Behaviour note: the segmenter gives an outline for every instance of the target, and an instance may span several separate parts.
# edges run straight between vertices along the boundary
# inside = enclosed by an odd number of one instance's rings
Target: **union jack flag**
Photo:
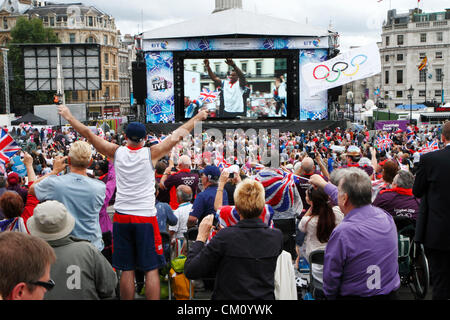
[[[22,149],[7,132],[2,129],[1,128],[0,141],[0,162],[4,164],[8,163],[10,158],[19,151]]]
[[[414,131],[411,126],[407,126],[406,131],[407,135],[410,136],[415,135]]]
[[[436,140],[429,142],[428,144],[421,149],[419,151],[420,154],[423,154],[434,151],[439,149],[438,141]]]
[[[379,151],[387,150],[391,146],[393,142],[390,138],[386,137],[378,137],[376,141],[376,144]]]
[[[198,99],[199,100],[200,100],[204,103],[213,103],[217,98],[220,92],[216,90],[214,91],[210,91],[209,89],[205,88],[203,88]]]
[[[302,201],[296,186],[298,180],[294,174],[285,172],[279,169],[271,169],[273,168],[259,171],[254,179],[261,182],[265,190],[266,205],[267,204],[271,205],[274,210],[280,212],[285,212],[289,211],[296,212],[301,211],[303,207]]]

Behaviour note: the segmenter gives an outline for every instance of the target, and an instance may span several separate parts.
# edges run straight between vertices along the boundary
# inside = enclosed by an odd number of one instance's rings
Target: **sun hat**
[[[347,156],[360,156],[361,152],[359,147],[355,146],[351,145],[353,146],[349,146],[346,153]]]
[[[146,130],[145,126],[141,123],[137,122],[132,122],[128,124],[128,125],[125,132],[127,138],[135,142],[139,142],[143,140],[146,135]]]
[[[50,200],[40,204],[35,207],[33,216],[27,221],[27,227],[31,235],[34,235],[47,241],[51,241],[61,239],[65,237],[71,233],[75,225],[75,219],[69,212],[63,204],[54,200]]]

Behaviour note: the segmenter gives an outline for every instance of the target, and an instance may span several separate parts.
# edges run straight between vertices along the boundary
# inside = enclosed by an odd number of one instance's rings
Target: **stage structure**
[[[205,106],[211,111],[212,119],[219,120],[241,119],[259,121],[264,119],[277,120],[328,120],[328,95],[326,90],[311,97],[301,78],[301,67],[307,63],[326,61],[336,48],[338,35],[324,28],[317,28],[310,25],[253,13],[238,9],[231,9],[214,13],[204,17],[149,31],[143,33],[138,45],[144,52],[146,68],[146,122],[151,123],[170,123],[183,121],[193,116],[198,109]]]

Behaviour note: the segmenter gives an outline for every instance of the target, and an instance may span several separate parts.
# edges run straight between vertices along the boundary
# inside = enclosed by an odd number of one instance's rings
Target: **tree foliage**
[[[44,27],[42,21],[38,18],[29,19],[25,17],[19,17],[16,22],[16,26],[11,31],[11,40],[9,46],[8,59],[12,67],[12,75],[10,75],[10,96],[11,110],[16,116],[25,114],[33,111],[33,106],[41,104],[51,104],[53,99],[54,92],[44,92],[26,91],[24,77],[23,57],[22,48],[18,45],[20,44],[61,43],[53,29]]]

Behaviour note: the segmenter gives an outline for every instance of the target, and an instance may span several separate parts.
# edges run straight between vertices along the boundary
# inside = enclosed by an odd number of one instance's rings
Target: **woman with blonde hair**
[[[212,214],[204,218],[200,224],[197,239],[191,247],[185,263],[185,275],[190,279],[201,279],[215,274],[215,283],[212,298],[218,300],[259,299],[274,300],[274,275],[278,256],[282,253],[283,237],[280,230],[271,228],[259,218],[265,206],[265,193],[264,188],[260,182],[250,179],[246,179],[238,184],[234,193],[235,207],[241,218],[237,224],[220,230],[211,240],[208,244],[205,244],[213,227],[214,214]]]

